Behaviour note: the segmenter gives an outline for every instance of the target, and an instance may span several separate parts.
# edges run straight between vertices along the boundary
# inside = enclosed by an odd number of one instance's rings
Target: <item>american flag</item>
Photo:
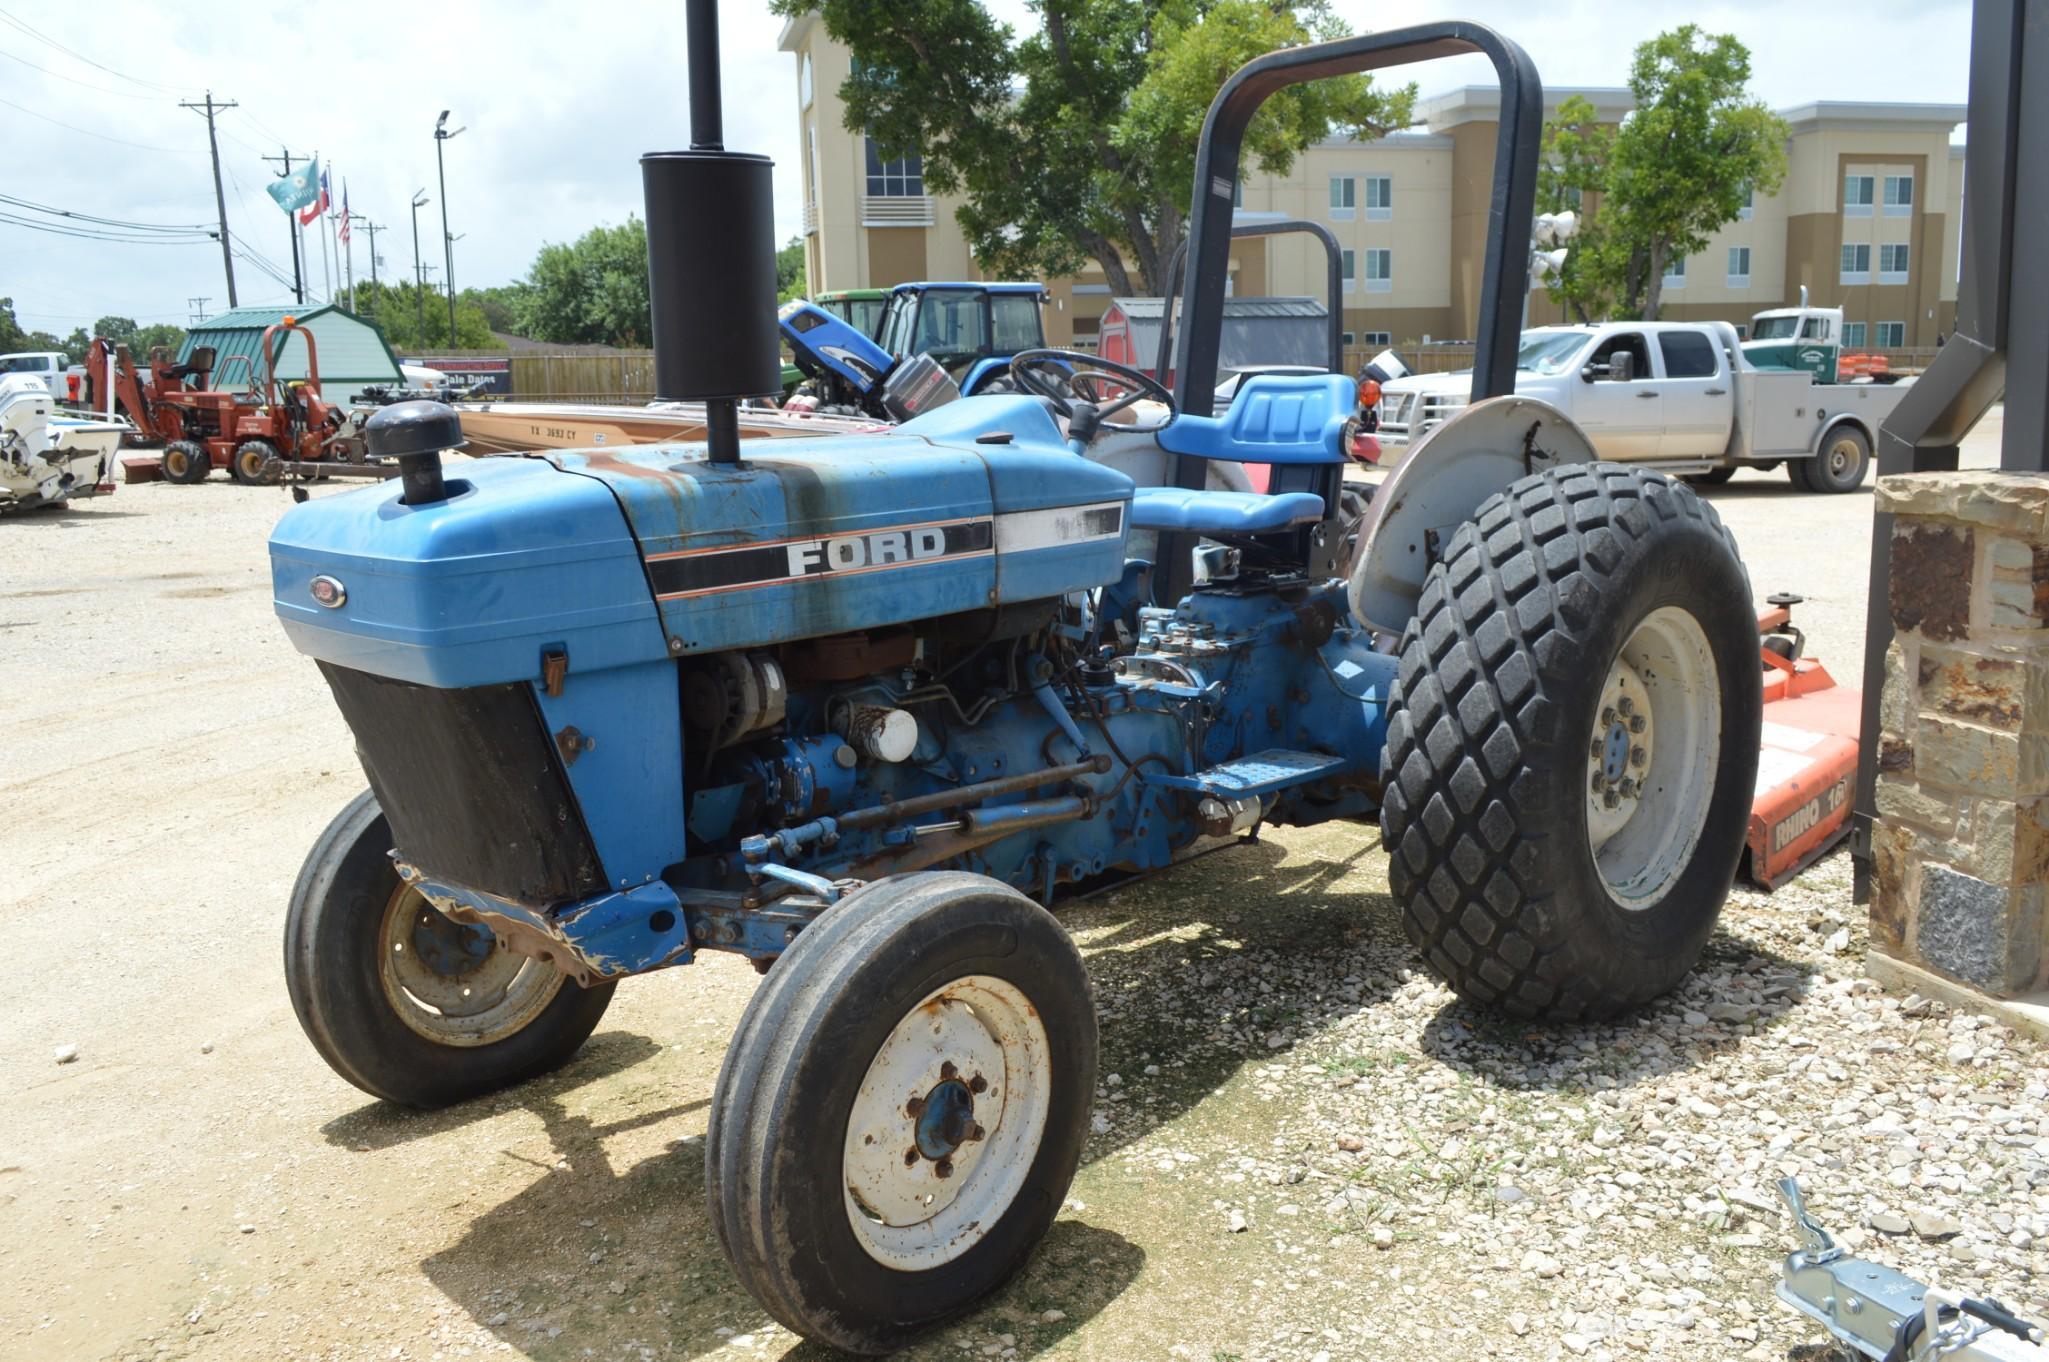
[[[347,189],[345,180],[338,232],[338,240],[345,245],[350,241],[351,231]]]

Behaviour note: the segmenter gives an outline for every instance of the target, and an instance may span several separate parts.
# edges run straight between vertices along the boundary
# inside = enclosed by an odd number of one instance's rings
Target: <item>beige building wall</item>
[[[1666,283],[1663,315],[1674,320],[1726,320],[1743,326],[1757,310],[1796,303],[1803,283],[1817,305],[1840,305],[1876,349],[1878,322],[1899,322],[1905,347],[1929,347],[1954,328],[1962,152],[1949,141],[1966,110],[1948,105],[1818,103],[1784,111],[1791,126],[1787,180],[1776,195],[1755,197],[1748,215],[1725,225],[1686,262],[1684,280]],[[1499,111],[1498,90],[1476,85],[1418,101],[1418,128],[1373,141],[1333,141],[1310,147],[1280,176],[1247,169],[1239,212],[1253,218],[1297,217],[1324,224],[1352,256],[1353,270],[1341,299],[1354,359],[1380,345],[1471,339],[1476,331]],[[787,23],[780,44],[797,60],[796,101],[802,136],[806,254],[813,291],[889,286],[909,279],[982,278],[947,199],[869,198],[865,138],[845,130],[838,89],[851,70],[847,51],[828,38],[814,13]],[[1292,235],[1234,244],[1230,288],[1237,294],[1326,297],[1324,249],[1310,236]],[[1110,297],[1099,265],[1072,278],[1048,280],[1047,343],[1089,347]],[[1608,87],[1547,89],[1547,118],[1571,95],[1590,99],[1604,122],[1619,122],[1631,107],[1628,90]],[[1874,176],[1874,202],[1868,215],[1845,211],[1844,180],[1850,174]],[[1845,284],[1839,267],[1844,243],[1870,247],[1869,281]],[[1888,176],[1913,176],[1915,198],[1908,212],[1886,213],[1882,186]],[[1880,277],[1881,247],[1906,245],[1909,265],[1904,282]],[[1564,320],[1541,286],[1530,297],[1530,325]],[[1731,248],[1749,250],[1748,278],[1729,272]],[[1352,182],[1350,207],[1332,197],[1332,181]],[[1385,251],[1386,279],[1373,278],[1369,253]],[[1373,201],[1368,181],[1385,177],[1385,205]]]

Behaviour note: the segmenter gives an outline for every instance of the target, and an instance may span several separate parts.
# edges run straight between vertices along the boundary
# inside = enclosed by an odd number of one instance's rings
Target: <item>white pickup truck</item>
[[[0,377],[12,374],[27,374],[41,381],[53,399],[63,400],[68,397],[66,375],[70,362],[68,355],[62,352],[14,352],[0,355]]]
[[[1783,462],[1796,489],[1846,493],[1865,479],[1878,428],[1907,392],[1909,383],[1819,383],[1803,368],[1759,368],[1749,361],[1734,327],[1724,322],[1688,323],[1613,322],[1595,325],[1541,327],[1523,332],[1517,359],[1516,393],[1549,402],[1583,428],[1601,458],[1649,465],[1704,481],[1720,482],[1742,467],[1772,468]],[[1376,410],[1379,442],[1393,457],[1469,401],[1471,372],[1413,375],[1384,383]]]

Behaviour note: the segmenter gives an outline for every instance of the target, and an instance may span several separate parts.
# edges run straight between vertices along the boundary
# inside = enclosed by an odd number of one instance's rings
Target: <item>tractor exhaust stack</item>
[[[725,150],[723,142],[716,0],[690,0],[686,9],[691,142],[689,150],[648,153],[641,158],[646,201],[650,295],[658,398],[706,403],[708,454],[714,464],[737,464],[740,459],[737,408],[742,399],[781,392],[780,346],[776,320],[776,273],[771,160],[766,156]]]

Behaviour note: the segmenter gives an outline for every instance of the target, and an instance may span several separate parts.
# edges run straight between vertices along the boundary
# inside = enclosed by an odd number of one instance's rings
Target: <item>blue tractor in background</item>
[[[1035,283],[927,282],[895,285],[872,338],[836,310],[802,299],[784,304],[777,315],[783,342],[807,380],[798,390],[816,399],[820,411],[901,420],[955,396],[1014,391],[1008,364],[1015,354],[1043,348],[1043,286]]]
[[[316,661],[356,739],[369,784],[313,845],[286,915],[286,980],[305,1034],[340,1076],[383,1099],[438,1107],[538,1074],[568,1059],[596,1027],[619,980],[729,951],[764,973],[710,1097],[705,1177],[713,1225],[740,1282],[788,1328],[854,1352],[885,1353],[1007,1281],[1053,1222],[1084,1150],[1096,1080],[1097,1020],[1081,958],[1050,910],[1069,887],[1165,867],[1200,840],[1342,819],[1385,841],[1392,894],[1420,955],[1464,996],[1525,1018],[1608,1016],[1671,989],[1699,958],[1743,851],[1760,735],[1759,671],[1748,581],[1728,534],[1686,486],[1597,461],[1571,422],[1511,391],[1543,97],[1526,55],[1484,27],[1446,22],[1271,53],[1234,74],[1211,109],[1198,166],[1175,394],[1143,373],[1076,352],[1026,349],[1005,366],[1015,390],[927,405],[890,434],[739,445],[736,404],[778,386],[769,163],[721,147],[713,0],[688,7],[693,146],[643,157],[660,392],[708,404],[705,443],[485,459],[443,469],[457,420],[431,402],[386,407],[368,423],[372,452],[398,460],[398,480],[294,507],[270,540],[275,607],[294,645]],[[1465,51],[1491,58],[1504,88],[1472,405],[1410,454],[1373,502],[1355,548],[1337,531],[1352,383],[1342,375],[1254,375],[1212,415],[1238,147],[1259,102],[1287,84]],[[1269,464],[1270,495],[1207,490],[1203,473],[1213,461]],[[1169,486],[1140,486],[1118,466],[1142,455],[1164,461]]]

